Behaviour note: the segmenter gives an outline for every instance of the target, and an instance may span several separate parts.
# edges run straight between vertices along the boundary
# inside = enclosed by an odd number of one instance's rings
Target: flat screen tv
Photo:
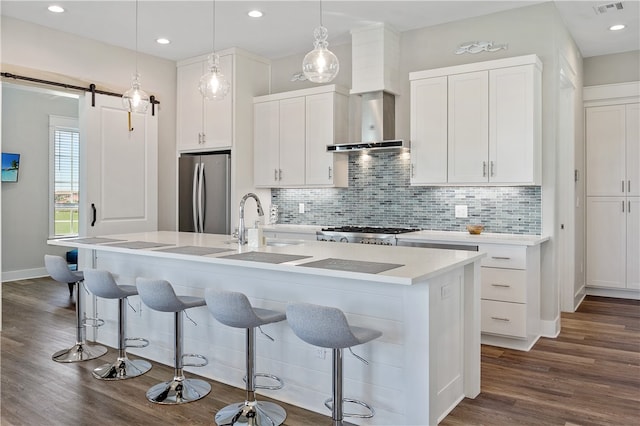
[[[18,182],[18,175],[20,159],[20,154],[10,153],[2,153],[2,159],[1,182]]]

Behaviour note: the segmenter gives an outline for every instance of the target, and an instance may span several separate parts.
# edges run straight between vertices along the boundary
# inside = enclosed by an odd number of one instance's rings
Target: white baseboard
[[[42,268],[37,268],[20,270],[10,271],[2,271],[2,282],[6,282],[27,279],[37,278],[49,276],[46,270],[43,266]]]
[[[597,288],[591,287],[587,287],[586,291],[587,295],[588,295],[617,298],[631,299],[636,300],[640,300],[640,290],[615,289]]]
[[[541,335],[545,337],[552,338],[557,338],[560,332],[561,327],[560,320],[560,316],[558,316],[553,320],[540,320],[540,327]]]

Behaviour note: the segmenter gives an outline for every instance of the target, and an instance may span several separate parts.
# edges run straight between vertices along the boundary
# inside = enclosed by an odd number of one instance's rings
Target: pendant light
[[[199,83],[199,90],[203,97],[208,100],[223,100],[229,91],[230,85],[229,81],[225,78],[220,69],[219,64],[219,55],[215,53],[215,0],[213,2],[213,18],[212,16],[213,26],[212,53],[208,56],[208,72],[201,77]]]
[[[337,56],[327,49],[328,44],[327,40],[328,32],[322,23],[322,3],[320,0],[320,26],[314,29],[314,49],[305,56],[303,62],[303,72],[309,81],[316,83],[326,83],[331,81],[337,76],[339,69],[339,62]]]
[[[135,3],[136,8],[135,15],[135,43],[136,49],[135,68],[135,72],[132,78],[131,88],[124,93],[122,97],[122,101],[124,108],[126,108],[128,112],[144,113],[147,111],[150,100],[149,95],[141,89],[140,79],[140,75],[138,72],[138,0]]]

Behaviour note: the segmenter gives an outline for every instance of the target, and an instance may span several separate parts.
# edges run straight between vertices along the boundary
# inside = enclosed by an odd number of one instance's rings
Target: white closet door
[[[81,149],[80,184],[81,223],[80,236],[94,236],[123,233],[153,231],[157,230],[157,153],[158,147],[157,136],[158,108],[152,117],[150,105],[147,114],[131,113],[131,126],[134,130],[129,129],[128,114],[122,106],[121,98],[112,96],[96,95],[95,106],[91,106],[91,94],[87,94],[80,102],[80,138]]]
[[[626,105],[626,118],[625,122],[626,128],[626,163],[627,185],[627,196],[640,196],[640,103]]]
[[[587,287],[626,288],[626,245],[627,237],[626,230],[627,202],[625,197],[587,197],[586,213],[587,217],[587,251],[586,255],[587,277]]]
[[[626,192],[625,153],[625,105],[614,105],[613,106],[591,107],[586,109],[586,146],[587,196],[624,196]]]

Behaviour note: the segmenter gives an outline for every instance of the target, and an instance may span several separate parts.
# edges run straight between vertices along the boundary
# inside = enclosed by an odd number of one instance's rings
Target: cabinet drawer
[[[526,271],[517,269],[508,269],[481,267],[481,298],[499,301],[526,303]]]
[[[481,260],[481,265],[484,266],[499,268],[520,269],[526,269],[526,246],[505,245],[489,244],[479,244],[479,251],[488,253],[486,257]]]
[[[481,331],[485,333],[497,334],[514,337],[527,338],[526,317],[526,305],[517,303],[504,302],[489,300],[481,300]]]

